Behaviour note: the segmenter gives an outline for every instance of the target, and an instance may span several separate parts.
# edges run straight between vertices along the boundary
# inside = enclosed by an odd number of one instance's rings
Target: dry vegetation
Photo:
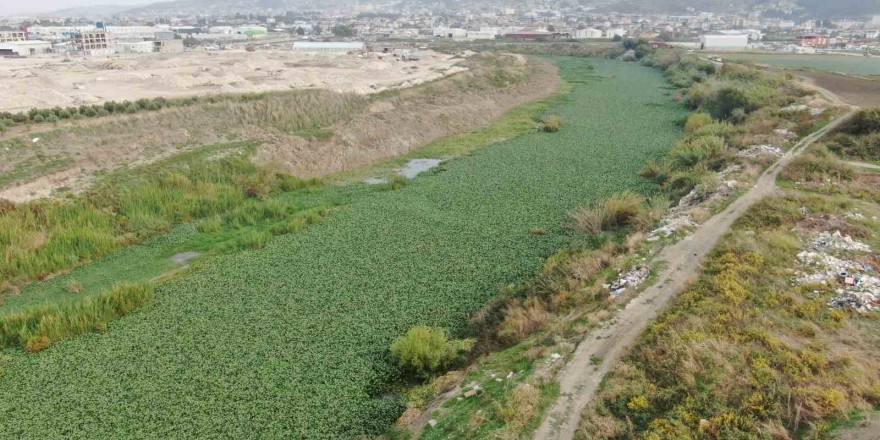
[[[880,358],[880,326],[876,313],[867,315],[828,307],[837,283],[795,285],[791,281],[803,243],[819,231],[840,230],[877,244],[870,231],[880,227],[875,218],[880,209],[874,196],[866,198],[858,184],[848,183],[853,177],[836,175],[842,166],[826,153],[809,153],[804,161],[791,163],[793,169],[801,169],[809,161],[809,171],[786,171],[782,177],[823,176],[809,191],[791,191],[759,203],[742,218],[709,258],[704,275],[677,299],[667,312],[651,326],[632,353],[605,382],[594,406],[587,413],[581,425],[581,438],[601,439],[646,438],[829,438],[833,421],[847,419],[853,412],[880,406],[880,378],[876,366]],[[867,214],[863,220],[844,220],[854,210]],[[877,268],[877,259],[863,261]],[[830,194],[818,196],[813,190]],[[819,162],[811,156],[821,154]]]

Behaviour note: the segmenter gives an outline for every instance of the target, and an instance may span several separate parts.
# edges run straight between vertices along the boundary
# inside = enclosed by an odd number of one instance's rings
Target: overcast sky
[[[0,0],[0,15],[15,15],[20,14],[50,12],[61,9],[84,6],[107,5],[134,5],[152,3],[161,0]]]

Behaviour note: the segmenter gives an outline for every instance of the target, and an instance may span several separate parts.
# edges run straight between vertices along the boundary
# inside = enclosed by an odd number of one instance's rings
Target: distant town
[[[221,50],[231,46],[250,46],[265,43],[310,42],[309,50],[349,50],[374,42],[396,40],[420,45],[443,40],[463,41],[508,40],[549,41],[645,39],[656,45],[668,44],[707,50],[750,50],[795,53],[838,53],[858,55],[880,54],[880,15],[855,19],[799,20],[776,16],[765,16],[758,10],[743,15],[694,12],[689,15],[651,15],[598,13],[587,7],[554,10],[549,8],[516,9],[500,7],[495,10],[420,11],[375,12],[375,6],[357,6],[346,12],[285,12],[254,14],[231,13],[224,15],[177,15],[160,17],[115,15],[108,17],[0,17],[0,56],[35,56],[47,54],[102,57],[130,53],[178,53],[187,50]],[[317,44],[351,42],[355,45]]]

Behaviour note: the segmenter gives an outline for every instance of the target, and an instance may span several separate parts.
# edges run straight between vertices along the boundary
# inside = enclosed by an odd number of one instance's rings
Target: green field
[[[451,161],[397,191],[364,191],[362,185],[327,190],[353,193],[346,206],[337,208],[326,221],[299,233],[280,236],[263,249],[220,256],[194,273],[158,286],[154,305],[117,321],[103,334],[90,334],[63,341],[36,355],[8,349],[0,359],[0,438],[346,438],[381,432],[403,411],[403,401],[391,392],[402,377],[389,360],[388,343],[412,326],[422,324],[446,327],[457,336],[466,334],[468,319],[505,285],[532,276],[555,250],[576,240],[565,226],[568,213],[575,207],[626,189],[648,192],[655,188],[636,174],[647,158],[660,156],[682,134],[676,123],[687,111],[673,102],[660,72],[634,64],[599,59],[568,58],[556,60],[574,89],[552,110],[562,116],[565,125],[559,133],[529,133]],[[546,235],[532,235],[533,228],[544,228]]]
[[[861,56],[821,55],[798,55],[776,54],[759,54],[744,53],[740,54],[724,54],[723,58],[738,61],[748,61],[786,68],[803,68],[856,75],[880,75],[880,58],[869,58]]]

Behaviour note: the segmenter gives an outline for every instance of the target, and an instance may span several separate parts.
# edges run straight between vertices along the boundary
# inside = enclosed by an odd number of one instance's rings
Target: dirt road
[[[858,168],[868,169],[873,170],[880,170],[880,165],[876,164],[862,162],[852,161],[847,161],[846,163],[851,166]]]
[[[776,190],[776,179],[781,170],[797,155],[855,113],[855,109],[802,140],[761,175],[754,187],[722,211],[705,222],[689,237],[661,251],[656,261],[665,261],[667,266],[658,273],[658,282],[648,288],[624,308],[609,325],[594,332],[581,342],[570,360],[559,375],[560,396],[534,435],[534,439],[573,439],[580,421],[581,414],[594,397],[603,378],[618,361],[630,348],[651,320],[655,318],[671,299],[699,274],[701,262],[731,225],[755,203]],[[601,359],[599,365],[595,364],[595,359]]]

